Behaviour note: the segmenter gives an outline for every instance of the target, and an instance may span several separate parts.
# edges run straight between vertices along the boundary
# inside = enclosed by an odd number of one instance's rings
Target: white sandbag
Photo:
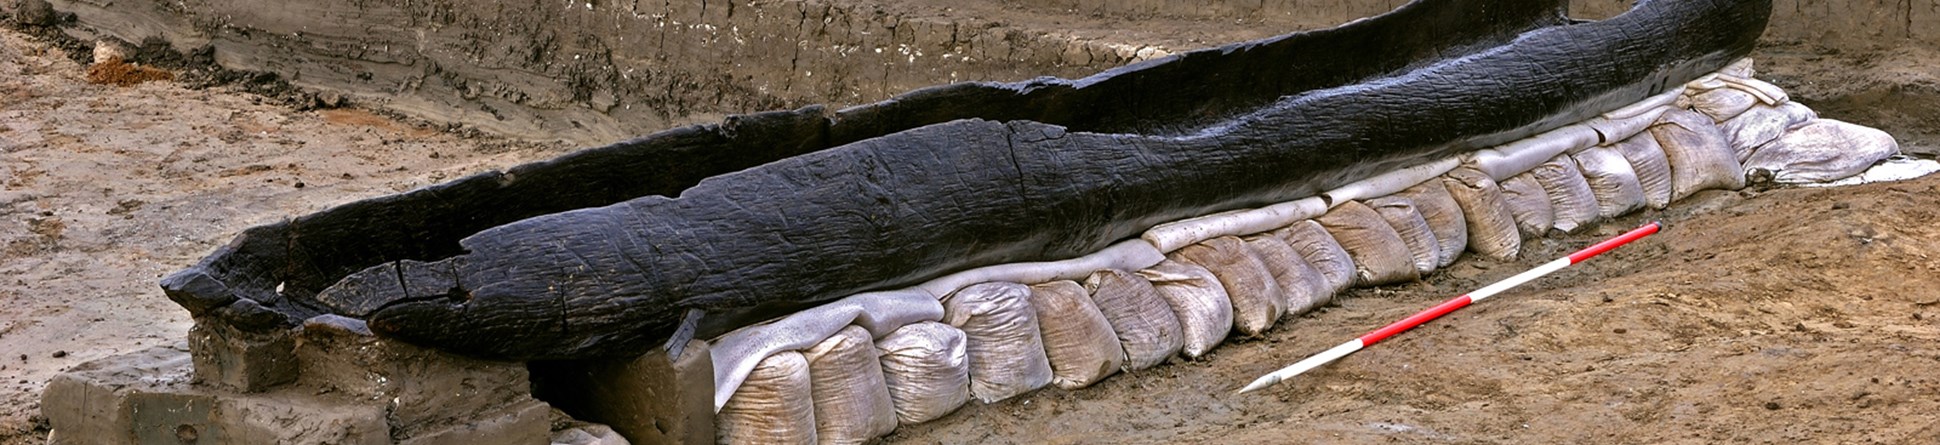
[[[1790,129],[1804,124],[1817,118],[1817,114],[1806,106],[1795,102],[1788,102],[1778,106],[1758,105],[1745,113],[1723,123],[1721,129],[1740,161],[1747,161],[1756,150],[1785,134]]]
[[[1170,260],[1198,265],[1212,272],[1219,281],[1231,303],[1235,328],[1242,336],[1259,337],[1272,327],[1286,311],[1285,297],[1271,273],[1252,250],[1239,238],[1226,236],[1185,247],[1167,256]]]
[[[1752,78],[1755,74],[1755,64],[1752,58],[1741,58],[1717,72],[1720,74],[1734,76],[1742,78]]]
[[[1629,162],[1637,178],[1643,194],[1645,205],[1655,209],[1665,209],[1672,199],[1673,192],[1671,167],[1661,147],[1651,134],[1640,134],[1611,147]]]
[[[842,329],[852,325],[861,326],[875,336],[881,336],[908,324],[941,319],[945,311],[936,297],[921,290],[905,290],[859,294],[795,313],[776,320],[739,329],[710,341],[710,353],[715,374],[715,409],[720,410],[758,362],[780,351],[805,349],[823,341]]]
[[[1492,148],[1475,151],[1470,154],[1470,163],[1464,166],[1489,174],[1491,180],[1499,182],[1528,171],[1558,155],[1599,144],[1603,138],[1597,130],[1587,125],[1572,124],[1534,136]]]
[[[1109,322],[1126,356],[1124,369],[1129,371],[1149,368],[1164,362],[1181,351],[1185,340],[1184,333],[1178,317],[1150,282],[1134,273],[1118,269],[1108,269],[1096,272],[1085,280],[1084,286],[1101,313]]]
[[[1692,92],[1677,104],[1678,108],[1691,109],[1703,114],[1715,122],[1723,122],[1741,114],[1760,103],[1758,97],[1749,92],[1735,88],[1726,87]]]
[[[1554,225],[1555,217],[1555,210],[1547,192],[1531,173],[1524,173],[1500,182],[1502,198],[1514,217],[1519,233],[1525,238],[1535,238],[1543,236]]]
[[[808,363],[818,444],[860,444],[892,432],[898,425],[897,415],[882,370],[880,356],[870,333],[861,327],[850,326],[802,353]]]
[[[1642,209],[1645,205],[1645,198],[1642,186],[1630,162],[1615,147],[1594,147],[1572,156],[1593,193],[1598,206],[1597,215],[1602,218],[1613,218]]]
[[[1343,202],[1387,196],[1421,183],[1435,178],[1461,165],[1461,157],[1450,157],[1428,163],[1395,170],[1345,185],[1321,194],[1327,201],[1337,205]],[[1310,215],[1309,218],[1319,215]]]
[[[1246,209],[1225,212],[1158,225],[1146,231],[1141,237],[1165,253],[1170,253],[1186,246],[1223,236],[1239,236],[1267,232],[1303,220],[1324,214],[1328,208],[1328,202],[1316,196],[1304,199],[1267,206],[1257,209]],[[1132,270],[1152,266],[1157,260],[1150,263],[1118,268]]]
[[[1652,127],[1650,131],[1662,148],[1671,167],[1673,192],[1672,201],[1681,200],[1701,190],[1714,189],[1738,190],[1745,186],[1744,171],[1722,133],[1710,119],[1696,112],[1684,110],[1671,110],[1663,115],[1658,125]]]
[[[1351,256],[1317,221],[1305,220],[1275,231],[1271,235],[1284,241],[1321,273],[1330,295],[1344,291],[1353,285],[1356,277],[1356,267]]]
[[[1467,224],[1460,207],[1441,180],[1436,180],[1423,183],[1403,191],[1397,195],[1411,200],[1432,231],[1439,245],[1438,251],[1439,267],[1446,267],[1454,263],[1466,248],[1468,243]]]
[[[1592,190],[1574,160],[1567,156],[1560,156],[1555,159],[1538,167],[1530,172],[1547,194],[1555,214],[1552,227],[1566,233],[1573,233],[1578,229],[1592,224],[1599,215],[1599,205]]]
[[[1372,208],[1392,227],[1405,243],[1412,256],[1418,275],[1425,276],[1435,271],[1440,265],[1440,245],[1428,223],[1416,208],[1415,202],[1399,195],[1368,200],[1365,204]]]
[[[1110,323],[1099,310],[1084,287],[1073,281],[1055,281],[1031,286],[1031,306],[1036,312],[1046,353],[1053,370],[1053,385],[1065,389],[1076,389],[1086,387],[1118,372],[1124,366],[1125,354]]]
[[[1468,233],[1469,249],[1488,257],[1498,259],[1513,259],[1518,256],[1521,242],[1516,221],[1498,183],[1487,174],[1479,170],[1465,167],[1453,170],[1443,177],[1443,185],[1461,209]]]
[[[1588,120],[1582,123],[1599,133],[1601,145],[1609,145],[1632,137],[1643,132],[1682,97],[1686,89],[1681,86]]]
[[[1762,148],[1749,159],[1746,169],[1769,171],[1775,181],[1782,183],[1813,183],[1834,181],[1860,174],[1873,165],[1899,153],[1899,146],[1891,135],[1881,130],[1830,119],[1817,119],[1797,128]]]
[[[1286,315],[1302,314],[1330,302],[1333,292],[1325,276],[1281,238],[1267,234],[1245,238],[1246,243],[1259,257],[1261,261],[1273,275],[1287,300]]]
[[[1062,280],[1077,280],[1086,278],[1094,271],[1114,268],[1132,270],[1148,267],[1164,260],[1164,254],[1147,241],[1140,238],[1121,242],[1083,257],[1061,261],[1001,264],[973,269],[934,279],[914,287],[931,295],[933,299],[940,299],[970,285],[991,282],[1039,283]]]
[[[758,361],[735,392],[720,409],[715,420],[718,444],[790,444],[813,445],[818,441],[812,391],[812,383],[807,361],[800,352],[784,351]]]
[[[994,403],[1047,386],[1053,375],[1043,344],[1035,311],[1029,306],[1030,288],[1022,284],[998,282],[973,285],[958,291],[943,301],[945,312],[943,322],[963,330],[966,335],[966,348],[970,362],[971,395],[984,403]]]
[[[1339,205],[1325,215],[1316,219],[1351,256],[1356,267],[1356,286],[1374,286],[1413,281],[1420,277],[1412,254],[1405,241],[1376,211],[1357,201],[1350,201]]]
[[[930,421],[948,414],[967,403],[970,397],[969,361],[966,346],[966,337],[963,331],[938,322],[919,322],[895,330],[875,343],[880,353],[883,376],[898,419],[903,424],[915,424]]]
[[[1140,270],[1138,274],[1152,284],[1160,296],[1171,308],[1181,324],[1184,340],[1181,351],[1187,358],[1198,358],[1209,352],[1224,340],[1233,327],[1233,311],[1231,303],[1217,277],[1203,267],[1187,263],[1168,260],[1147,269]]]

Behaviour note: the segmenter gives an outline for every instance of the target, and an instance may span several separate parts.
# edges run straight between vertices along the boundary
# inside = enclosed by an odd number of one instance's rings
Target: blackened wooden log
[[[774,305],[812,304],[863,291],[908,285],[952,271],[999,263],[1067,258],[1095,251],[1159,223],[1222,210],[1300,198],[1375,173],[1512,140],[1633,103],[1740,58],[1752,49],[1769,16],[1769,2],[1732,0],[1653,0],[1608,21],[1537,28],[1502,46],[1478,48],[1393,76],[1284,98],[1254,111],[1179,135],[1089,133],[1031,121],[962,120],[910,129],[705,180],[676,198],[649,196],[608,206],[546,215],[486,230],[461,241],[467,253],[420,266],[450,278],[451,287],[433,295],[415,295],[397,277],[417,273],[387,265],[361,271],[346,281],[361,284],[328,298],[376,308],[369,316],[374,331],[413,342],[487,356],[521,359],[632,355],[663,342],[685,309],[699,308],[714,316]]]
[[[360,316],[371,304],[337,307],[318,299],[318,292],[358,270],[399,261],[445,259],[464,252],[458,241],[485,229],[536,216],[605,205],[645,196],[675,196],[704,178],[745,169],[787,157],[927,125],[961,119],[1032,120],[1099,132],[1165,134],[1224,120],[1286,96],[1391,75],[1476,48],[1500,45],[1527,30],[1564,23],[1565,1],[1432,0],[1413,3],[1383,16],[1333,29],[1192,52],[1074,80],[1048,78],[1018,83],[963,83],[917,91],[880,103],[829,113],[818,107],[727,118],[723,124],[682,128],[500,172],[485,173],[415,191],[357,202],[284,222],[253,228],[191,267],[162,280],[166,295],[202,319],[221,320],[254,331],[288,328],[311,316],[326,313]]]

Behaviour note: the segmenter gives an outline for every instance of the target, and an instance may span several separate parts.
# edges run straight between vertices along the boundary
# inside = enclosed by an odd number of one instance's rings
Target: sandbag
[[[1418,279],[1420,275],[1416,268],[1413,256],[1405,241],[1376,211],[1357,201],[1349,201],[1339,205],[1324,215],[1316,219],[1350,255],[1356,267],[1356,286],[1374,286],[1412,281]]]
[[[1694,92],[1688,95],[1677,104],[1678,108],[1690,109],[1703,114],[1714,122],[1723,122],[1738,116],[1760,103],[1759,98],[1752,93],[1735,88],[1726,87]]]
[[[1470,249],[1482,255],[1497,259],[1512,259],[1518,256],[1521,242],[1516,222],[1497,182],[1481,171],[1465,167],[1453,170],[1443,177],[1442,183],[1461,209],[1467,228]]]
[[[1413,258],[1418,275],[1425,276],[1435,271],[1441,263],[1439,242],[1412,200],[1398,196],[1389,196],[1367,201],[1366,205],[1374,209],[1401,237]]]
[[[1344,291],[1353,285],[1356,275],[1354,262],[1346,250],[1317,221],[1305,220],[1275,231],[1271,235],[1284,241],[1321,273],[1330,295]]]
[[[1602,218],[1612,218],[1642,209],[1646,203],[1641,183],[1630,162],[1616,148],[1605,146],[1589,148],[1572,156],[1593,193],[1598,206],[1597,215]]]
[[[1566,233],[1573,233],[1578,229],[1592,224],[1599,215],[1599,206],[1594,193],[1573,159],[1568,156],[1559,156],[1529,172],[1543,188],[1549,199],[1555,214],[1552,227]]]
[[[1145,369],[1159,364],[1179,353],[1185,342],[1183,329],[1172,308],[1149,281],[1134,273],[1116,269],[1097,271],[1085,280],[1084,286],[1101,313],[1109,322],[1126,357],[1124,367],[1127,371]]]
[[[1830,119],[1817,119],[1802,125],[1762,148],[1750,158],[1745,168],[1769,171],[1775,181],[1782,183],[1809,183],[1834,181],[1860,174],[1873,165],[1899,153],[1899,146],[1891,135],[1881,130]]]
[[[1187,358],[1198,358],[1209,352],[1224,340],[1234,324],[1232,305],[1216,276],[1205,268],[1192,264],[1168,260],[1149,268],[1141,270],[1137,273],[1152,284],[1160,296],[1171,308],[1181,324],[1184,340],[1181,351]]]
[[[1030,306],[1036,311],[1046,353],[1053,370],[1053,385],[1065,389],[1076,389],[1088,386],[1118,372],[1124,366],[1125,354],[1110,323],[1099,310],[1084,287],[1073,281],[1056,281],[1031,286]]]
[[[1277,322],[1287,309],[1285,297],[1274,278],[1250,247],[1237,237],[1224,236],[1180,249],[1167,257],[1172,260],[1198,265],[1212,272],[1219,281],[1231,303],[1235,329],[1243,336],[1260,337]]]
[[[943,301],[945,323],[963,330],[966,336],[966,349],[970,363],[971,395],[985,403],[993,403],[1049,385],[1053,375],[1042,341],[1039,325],[1034,310],[1029,306],[1030,288],[1018,283],[995,282],[972,285],[956,292]]]
[[[800,352],[784,351],[760,360],[716,415],[716,432],[719,444],[816,444],[818,440],[814,404],[812,398],[812,382],[807,361]]]
[[[1790,129],[1817,118],[1817,113],[1805,106],[1796,102],[1787,102],[1778,106],[1758,105],[1744,113],[1722,124],[1721,129],[1740,162],[1746,161],[1759,148],[1782,136]]]
[[[969,361],[966,346],[966,337],[963,331],[938,322],[919,322],[902,327],[877,341],[885,385],[893,402],[897,419],[904,424],[922,423],[947,415],[967,403],[970,397]]]
[[[1524,238],[1534,238],[1543,236],[1554,225],[1555,213],[1552,202],[1547,192],[1535,178],[1533,173],[1524,173],[1510,178],[1501,182],[1502,196],[1516,222],[1516,226]]]
[[[1720,130],[1707,117],[1689,110],[1672,110],[1665,113],[1650,131],[1662,149],[1671,167],[1673,192],[1672,201],[1681,200],[1699,191],[1710,189],[1738,190],[1745,186],[1744,171]]]
[[[1439,245],[1438,256],[1440,260],[1438,267],[1447,267],[1459,259],[1469,243],[1466,220],[1458,203],[1441,180],[1431,180],[1405,190],[1397,195],[1411,200],[1432,231]]]
[[[1330,301],[1333,292],[1324,275],[1281,238],[1267,234],[1251,236],[1245,239],[1248,246],[1257,253],[1261,261],[1273,275],[1287,299],[1287,315],[1303,314]]]
[[[1665,209],[1669,204],[1673,196],[1672,174],[1669,162],[1661,147],[1651,134],[1641,134],[1625,140],[1611,147],[1629,162],[1637,178],[1643,194],[1645,205],[1655,209]]]
[[[828,339],[800,353],[808,363],[818,444],[861,444],[891,432],[898,426],[898,419],[884,376],[878,351],[869,332],[858,326],[849,326]]]

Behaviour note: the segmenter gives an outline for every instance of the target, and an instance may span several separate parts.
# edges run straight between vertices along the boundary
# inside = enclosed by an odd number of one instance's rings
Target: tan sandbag
[[[1402,191],[1397,196],[1407,198],[1415,204],[1415,208],[1427,223],[1434,235],[1439,246],[1438,251],[1439,267],[1446,267],[1458,260],[1468,244],[1467,223],[1460,207],[1441,180],[1431,180]]]
[[[919,322],[899,328],[876,342],[880,355],[883,376],[898,419],[903,424],[915,424],[930,421],[948,414],[967,403],[970,398],[969,362],[964,331],[938,322]]]
[[[1053,375],[1043,344],[1036,314],[1029,304],[1030,287],[1016,283],[994,282],[968,286],[943,300],[945,311],[944,322],[966,332],[966,348],[970,362],[971,395],[985,403],[993,403],[1047,386],[1051,382]]]
[[[1047,356],[1053,369],[1053,385],[1065,389],[1076,389],[1088,386],[1118,372],[1124,366],[1125,354],[1110,323],[1094,304],[1089,294],[1083,286],[1073,281],[1055,281],[1031,286],[1031,305],[1036,311]]]
[[[716,431],[719,444],[793,444],[812,445],[818,442],[815,408],[812,397],[812,381],[807,361],[800,352],[784,351],[761,360],[716,415]]]
[[[869,332],[861,327],[852,325],[802,353],[809,365],[818,444],[860,444],[892,432],[898,425],[897,416],[884,376],[878,351]]]
[[[1644,191],[1630,162],[1613,147],[1601,146],[1587,149],[1572,156],[1594,194],[1598,206],[1597,215],[1602,218],[1612,218],[1642,209],[1645,204]]]
[[[1817,113],[1805,106],[1796,102],[1787,102],[1779,106],[1757,105],[1745,113],[1723,123],[1721,128],[1739,161],[1747,161],[1757,149],[1777,139],[1789,130],[1817,118]]]
[[[1684,110],[1672,110],[1665,113],[1650,131],[1664,152],[1672,171],[1672,201],[1681,200],[1699,191],[1710,189],[1738,190],[1745,185],[1744,170],[1719,129],[1706,117],[1695,112]]]
[[[1461,209],[1467,228],[1469,249],[1487,257],[1498,259],[1513,259],[1518,256],[1521,242],[1516,221],[1498,183],[1481,171],[1465,167],[1453,170],[1443,177],[1442,183]]]
[[[1714,122],[1724,122],[1745,112],[1760,103],[1758,96],[1746,91],[1735,88],[1726,87],[1694,92],[1688,95],[1677,104],[1678,108],[1691,109],[1703,114]]]
[[[1629,162],[1638,180],[1646,205],[1655,209],[1665,209],[1672,199],[1673,192],[1671,167],[1661,147],[1651,134],[1641,134],[1611,146]]]
[[[1817,119],[1795,129],[1762,148],[1750,158],[1745,168],[1769,171],[1775,181],[1782,183],[1810,183],[1835,181],[1857,175],[1873,165],[1899,153],[1899,147],[1893,136],[1881,130],[1830,119]]]
[[[1147,269],[1141,270],[1137,273],[1150,282],[1177,317],[1182,327],[1184,338],[1181,352],[1188,358],[1199,358],[1220,344],[1233,329],[1233,308],[1217,277],[1203,267],[1188,263],[1168,260]]]
[[[1366,205],[1374,209],[1401,237],[1411,254],[1418,274],[1425,276],[1435,271],[1440,265],[1440,245],[1434,233],[1412,200],[1398,196],[1389,196],[1367,201]]]
[[[1244,240],[1258,255],[1261,261],[1273,275],[1287,299],[1287,315],[1303,314],[1330,301],[1333,292],[1325,276],[1281,238],[1267,234],[1248,237]]]
[[[1555,214],[1552,227],[1566,233],[1572,233],[1593,223],[1599,215],[1599,204],[1592,189],[1574,160],[1568,156],[1561,156],[1541,165],[1530,172],[1542,187],[1548,196]]]
[[[1517,175],[1501,182],[1502,196],[1515,220],[1518,230],[1524,238],[1535,238],[1543,236],[1555,223],[1555,212],[1552,201],[1544,187],[1536,179],[1532,172]]]
[[[1271,274],[1250,247],[1237,237],[1223,236],[1183,248],[1169,255],[1167,259],[1198,265],[1212,272],[1218,279],[1231,303],[1235,328],[1242,336],[1259,337],[1272,327],[1286,311],[1285,296]]]
[[[1311,220],[1304,220],[1278,230],[1272,231],[1271,235],[1284,241],[1312,265],[1323,277],[1330,294],[1337,294],[1352,287],[1356,278],[1355,266],[1351,257],[1341,245],[1318,222]]]
[[[1351,256],[1356,267],[1356,286],[1374,286],[1412,281],[1420,278],[1413,256],[1405,241],[1376,211],[1357,201],[1349,201],[1339,205],[1323,216],[1316,219]]]
[[[1125,370],[1139,370],[1158,365],[1180,352],[1185,340],[1184,333],[1178,317],[1150,282],[1134,273],[1116,269],[1109,269],[1096,272],[1085,280],[1084,286],[1103,316],[1108,320],[1126,356]]]

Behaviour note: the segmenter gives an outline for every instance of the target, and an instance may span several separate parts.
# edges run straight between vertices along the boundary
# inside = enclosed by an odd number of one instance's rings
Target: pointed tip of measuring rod
[[[1236,392],[1235,395],[1239,395],[1265,388],[1276,384],[1282,380],[1275,375],[1270,374],[1257,379],[1242,389]]]

